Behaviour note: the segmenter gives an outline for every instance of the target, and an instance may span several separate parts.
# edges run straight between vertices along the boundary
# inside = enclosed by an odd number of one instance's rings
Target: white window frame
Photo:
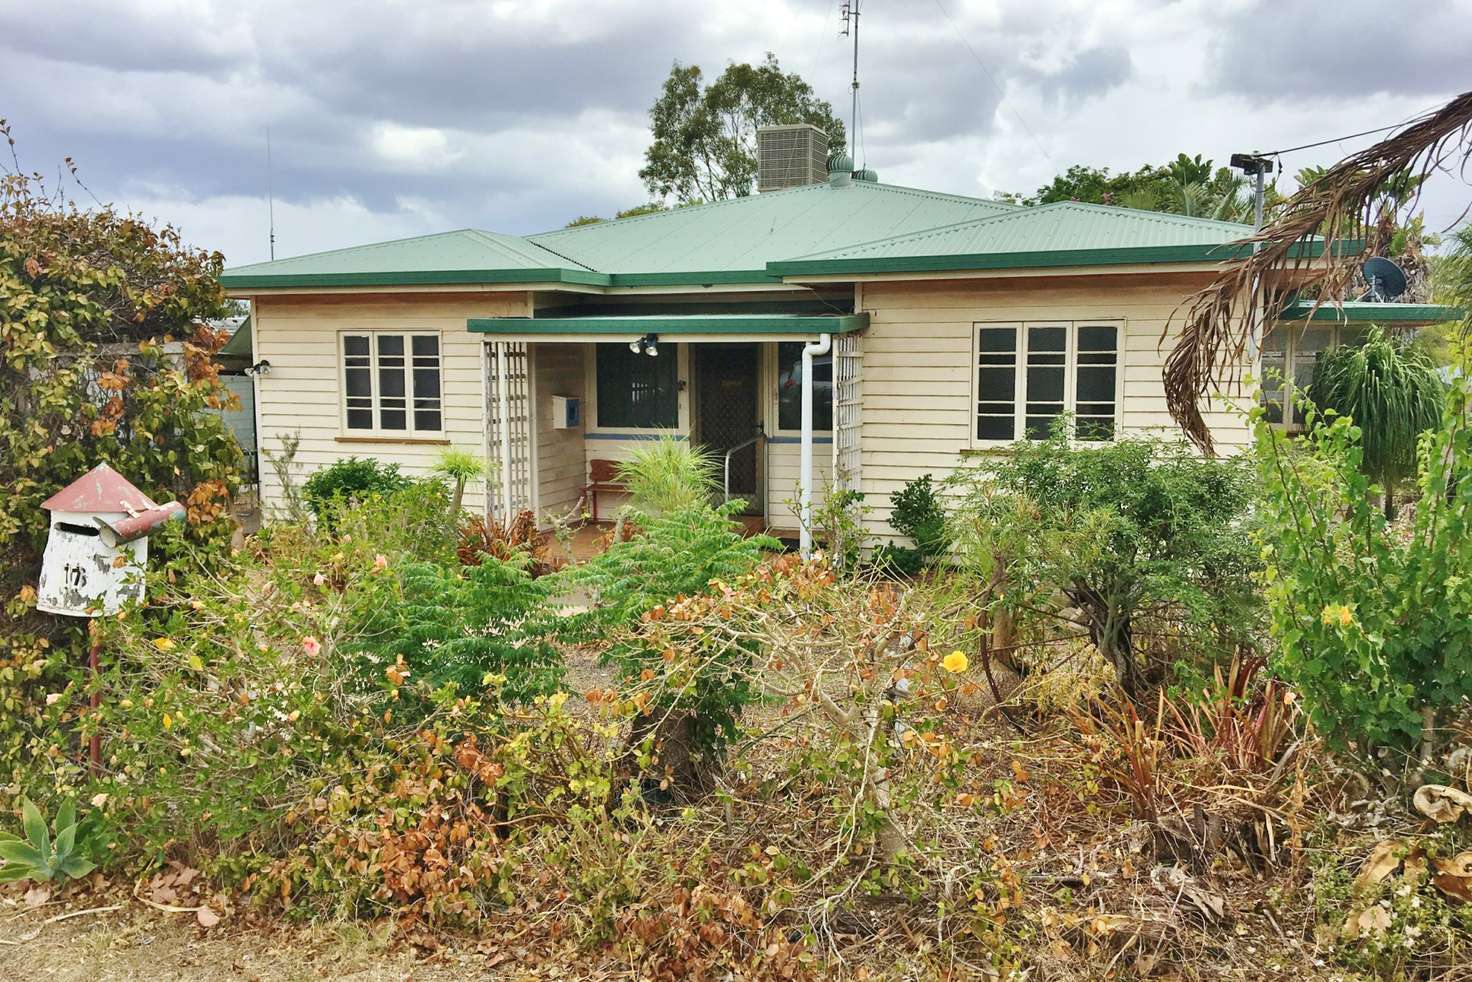
[[[341,434],[346,437],[380,437],[386,439],[411,439],[442,438],[445,431],[445,347],[441,331],[411,331],[384,329],[344,329],[338,332],[337,356]],[[412,340],[415,336],[436,338],[438,358],[440,427],[435,430],[416,428],[413,388],[413,366]],[[404,338],[405,364],[405,427],[401,429],[385,429],[380,426],[382,409],[380,392],[378,338],[384,336]],[[346,340],[350,337],[366,337],[369,341],[369,365],[373,428],[354,428],[348,426],[348,394],[346,380]]]
[[[1303,423],[1295,418],[1297,413],[1295,404],[1297,396],[1294,372],[1298,344],[1306,330],[1313,328],[1323,328],[1329,331],[1329,342],[1324,351],[1349,343],[1344,340],[1347,331],[1358,334],[1357,341],[1363,341],[1371,325],[1361,322],[1329,321],[1276,321],[1269,333],[1269,337],[1281,331],[1284,336],[1284,376],[1280,392],[1283,414],[1280,420],[1270,424],[1289,433],[1301,433],[1304,429]],[[1264,387],[1267,382],[1264,354],[1267,349],[1264,342],[1255,367],[1261,395],[1265,400],[1267,393]]]
[[[1065,348],[1063,413],[1074,414],[1077,406],[1078,335],[1081,327],[1112,327],[1115,331],[1115,388],[1113,404],[1114,431],[1110,440],[1076,440],[1080,443],[1094,445],[1112,442],[1120,438],[1122,426],[1126,344],[1126,324],[1124,320],[1102,318],[1096,319],[1030,321],[973,321],[971,337],[969,433],[971,447],[978,449],[1001,448],[1026,438],[1027,335],[1030,328],[1065,328]],[[1013,433],[1010,439],[981,439],[977,435],[980,395],[980,332],[987,328],[1009,328],[1015,331],[1014,368]]]

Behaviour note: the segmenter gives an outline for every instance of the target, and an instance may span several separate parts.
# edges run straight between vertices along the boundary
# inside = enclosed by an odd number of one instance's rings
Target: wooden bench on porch
[[[599,521],[598,506],[598,496],[599,492],[610,493],[627,493],[628,488],[619,478],[617,461],[603,459],[591,459],[589,463],[589,483],[583,486],[580,491],[581,499],[590,505],[592,520],[595,524]]]

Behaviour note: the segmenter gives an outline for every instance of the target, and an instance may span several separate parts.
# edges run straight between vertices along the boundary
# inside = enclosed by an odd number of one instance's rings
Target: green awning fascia
[[[421,270],[370,272],[276,274],[221,274],[221,286],[231,290],[327,287],[416,286],[421,285],[464,285],[498,283],[562,283],[578,285],[610,286],[610,274],[584,270],[561,268],[543,268],[539,269]]]
[[[768,263],[767,271],[784,277],[845,274],[931,272],[1197,262],[1224,262],[1250,255],[1252,250],[1248,243],[1220,243],[1203,245],[1139,247],[948,255],[788,260]],[[1324,254],[1324,243],[1315,242],[1306,246],[1294,246],[1289,257],[1316,258]],[[1337,254],[1352,254],[1361,250],[1363,242],[1347,240]]]
[[[1279,320],[1304,320],[1340,322],[1418,323],[1429,324],[1456,321],[1466,316],[1466,309],[1454,306],[1429,304],[1404,304],[1377,302],[1349,301],[1338,304],[1326,302],[1315,308],[1313,301],[1298,301],[1284,308],[1279,315]]]
[[[794,335],[843,334],[865,329],[870,321],[867,312],[834,316],[768,315],[616,316],[531,318],[521,317],[473,318],[466,322],[471,333],[526,336],[550,335],[577,336],[619,336],[649,333],[677,338],[684,335]]]

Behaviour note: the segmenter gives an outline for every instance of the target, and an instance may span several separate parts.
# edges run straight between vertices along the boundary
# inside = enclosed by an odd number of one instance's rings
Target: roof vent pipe
[[[829,354],[833,335],[825,333],[820,335],[818,341],[805,343],[801,353],[801,381],[799,510],[800,514],[800,555],[805,560],[810,559],[812,552],[812,522],[813,448],[813,418],[814,412],[813,397],[813,357]]]

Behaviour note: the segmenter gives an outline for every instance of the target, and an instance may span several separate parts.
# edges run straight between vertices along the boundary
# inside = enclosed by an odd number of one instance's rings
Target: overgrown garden
[[[1167,439],[1080,443],[1062,419],[1052,436],[914,483],[896,496],[894,542],[855,542],[852,522],[833,521],[836,553],[804,561],[732,521],[740,503],[715,504],[712,461],[676,441],[653,442],[624,468],[633,503],[597,558],[575,564],[525,516],[504,528],[460,508],[481,461],[448,455],[434,476],[414,479],[369,460],[344,459],[285,496],[298,505],[234,545],[227,510],[240,458],[208,408],[223,398],[208,357],[219,340],[197,326],[223,310],[216,259],[123,215],[75,211],[12,179],[0,208],[0,377],[4,620],[0,644],[0,857],[16,903],[123,898],[198,923],[383,922],[404,945],[513,944],[538,964],[657,977],[1019,977],[1445,977],[1472,958],[1472,765],[1467,708],[1472,472],[1466,383],[1437,390],[1436,415],[1400,429],[1346,413],[1317,380],[1305,397],[1306,435],[1292,439],[1258,418],[1253,454],[1218,460]],[[189,521],[155,535],[145,602],[83,627],[32,610],[44,497],[98,460],[110,460],[150,493],[188,501]],[[1425,374],[1422,362],[1381,337],[1337,379]],[[96,678],[83,659],[92,641],[106,653]],[[86,760],[92,735],[102,735],[101,767]]]

